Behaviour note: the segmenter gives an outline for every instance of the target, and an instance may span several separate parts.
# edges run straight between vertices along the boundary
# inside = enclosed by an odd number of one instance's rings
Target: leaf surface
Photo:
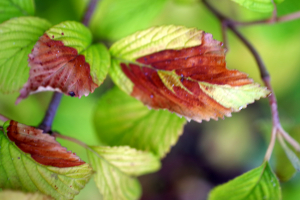
[[[105,46],[101,44],[97,44],[91,45],[92,39],[91,33],[82,23],[68,21],[67,22],[63,22],[51,28],[38,40],[29,56],[30,76],[27,82],[24,86],[17,101],[18,102],[22,99],[27,97],[29,94],[41,91],[47,91],[51,90],[58,91],[70,96],[80,97],[84,94],[86,96],[102,83],[106,76],[110,65],[110,56]]]
[[[280,187],[279,182],[275,175],[272,171],[267,161],[262,164],[262,165],[220,186],[218,186],[212,190],[209,196],[209,200],[217,200],[221,199],[232,200],[255,200],[259,199],[274,200],[281,200],[281,191]]]
[[[30,15],[34,15],[35,10],[34,1],[35,0],[1,0],[0,3],[0,23],[1,23],[14,17],[25,16]]]
[[[5,123],[4,127],[6,130],[6,134],[10,140],[16,144],[16,146],[24,152],[30,154],[33,159],[37,162],[43,165],[47,165],[57,167],[69,167],[78,166],[86,163],[77,156],[63,147],[56,141],[54,137],[48,134],[44,134],[42,130],[33,127],[27,126],[11,120],[11,121]]]
[[[0,192],[0,199],[3,200],[37,200],[53,200],[53,198],[49,196],[44,195],[36,192],[37,193],[27,193],[19,191],[5,190]]]
[[[91,20],[90,26],[95,36],[104,39],[114,41],[134,32],[148,27],[153,19],[157,16],[164,6],[167,0],[150,0],[152,1],[144,0],[103,0],[98,4],[94,13]]]
[[[274,8],[274,6],[271,0],[231,0],[250,10],[258,12],[272,12]],[[283,0],[274,0],[275,3],[279,3],[283,2]]]
[[[35,43],[38,39],[51,25],[48,21],[39,18],[33,17],[21,17],[12,19],[0,24],[0,87],[0,92],[5,93],[10,93],[18,91],[26,81],[28,78],[29,71],[27,59],[29,54]]]
[[[101,140],[111,146],[128,145],[134,148],[145,151],[149,151],[160,157],[163,157],[177,141],[179,136],[183,131],[183,127],[186,121],[184,118],[180,118],[176,115],[164,110],[150,110],[140,102],[132,97],[129,96],[115,87],[100,98],[94,117],[96,129]]]
[[[141,101],[146,105],[155,109],[167,109],[180,115],[184,116],[188,119],[192,119],[198,122],[212,118],[216,120],[220,117],[231,116],[231,112],[237,112],[249,104],[262,97],[266,97],[269,93],[267,89],[261,87],[246,76],[247,75],[236,70],[230,70],[226,69],[225,52],[220,41],[213,40],[212,35],[193,28],[189,29],[184,27],[171,25],[171,26],[154,27],[143,31],[137,32],[115,43],[110,49],[112,57],[112,66],[110,71],[110,75],[115,83],[124,91]]]
[[[96,172],[94,179],[99,190],[102,196],[103,200],[112,200],[116,199],[121,200],[131,200],[138,199],[141,193],[141,187],[137,179],[129,176],[121,171],[115,166],[105,159],[98,154],[98,148],[94,147],[93,151],[89,150],[87,151],[90,162],[93,168]]]
[[[115,166],[121,171],[126,174],[134,176],[138,176],[152,172],[157,171],[160,167],[160,165],[159,158],[157,157],[153,154],[149,152],[141,151],[131,148],[127,146],[109,147],[110,146],[98,146],[100,147],[93,146],[95,147],[90,147],[94,150],[101,156],[110,163]]]
[[[16,144],[9,139],[8,135],[3,134],[3,132],[0,132],[0,188],[6,189],[19,190],[27,192],[36,192],[38,191],[44,194],[51,196],[55,199],[73,199],[85,185],[89,180],[92,173],[91,167],[87,164],[71,167],[65,167],[61,168],[43,165],[31,158],[30,154],[24,152],[18,148]]]

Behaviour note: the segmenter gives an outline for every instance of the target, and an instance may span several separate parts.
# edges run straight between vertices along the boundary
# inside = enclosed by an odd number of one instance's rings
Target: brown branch
[[[254,57],[259,68],[260,73],[261,77],[264,82],[265,86],[269,89],[271,93],[269,97],[269,102],[271,109],[273,126],[272,131],[271,139],[265,156],[265,160],[269,160],[271,156],[274,146],[276,139],[277,134],[280,134],[284,138],[298,151],[300,151],[300,146],[297,141],[296,141],[287,133],[282,128],[280,123],[276,97],[270,82],[270,77],[266,67],[261,57],[257,51],[249,41],[237,30],[236,26],[241,25],[251,25],[259,23],[273,23],[279,21],[283,19],[289,20],[294,20],[292,19],[300,18],[300,13],[292,16],[289,15],[288,19],[286,19],[286,16],[281,17],[277,18],[277,9],[275,4],[273,0],[272,1],[274,5],[274,10],[271,19],[264,20],[252,22],[244,23],[237,22],[228,18],[221,13],[213,7],[205,0],[203,0],[204,5],[219,19],[222,24],[222,31],[226,31],[226,26],[242,41],[249,50]],[[226,39],[226,33],[222,33],[224,42]],[[226,44],[227,46],[227,41]]]
[[[97,6],[98,0],[90,0],[90,2],[87,8],[83,17],[82,22],[85,26],[88,26],[93,13],[94,13],[95,7]]]
[[[56,132],[53,132],[51,135],[55,137],[56,137],[70,141],[79,145],[85,148],[88,148],[89,146],[83,142],[79,140],[68,136],[62,135]]]
[[[0,120],[4,122],[10,120],[10,119],[5,116],[1,114],[0,115]]]

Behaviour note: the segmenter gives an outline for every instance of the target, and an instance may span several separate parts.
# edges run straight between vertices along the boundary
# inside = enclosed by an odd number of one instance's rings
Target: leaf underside
[[[29,155],[21,150],[0,131],[0,188],[5,189],[20,190],[26,192],[30,192],[34,193],[38,191],[42,193],[50,196],[56,199],[73,199],[85,185],[89,180],[92,173],[92,169],[87,163],[79,166],[60,168],[42,165],[33,160]]]
[[[33,159],[37,162],[43,165],[47,165],[57,167],[70,167],[77,166],[85,164],[80,158],[71,152],[66,150],[66,148],[61,146],[55,139],[54,137],[48,134],[44,134],[42,130],[33,127],[27,126],[11,120],[8,127],[6,122],[6,133],[9,139],[16,144],[16,146],[26,153],[30,154]]]
[[[95,182],[102,196],[103,200],[111,200],[115,199],[122,200],[133,200],[138,199],[141,193],[141,187],[137,179],[130,176],[122,172],[117,168],[111,164],[97,153],[98,149],[93,147],[93,151],[88,150],[88,156],[91,164],[96,173],[94,177]]]
[[[249,104],[262,97],[266,97],[270,92],[266,89],[261,87],[246,76],[247,75],[236,70],[229,70],[226,68],[225,53],[221,43],[212,39],[212,35],[198,30],[181,27],[171,26],[158,27],[139,32],[121,40],[113,45],[110,50],[112,57],[112,67],[110,74],[115,83],[123,90],[130,94],[148,106],[155,109],[167,109],[185,117],[200,122],[204,120],[223,118],[225,116],[231,116],[231,112],[237,112]]]
[[[160,157],[164,157],[171,147],[177,142],[178,138],[183,133],[183,127],[186,122],[185,118],[181,118],[176,115],[165,110],[151,110],[145,106],[139,101],[123,92],[118,88],[114,88],[102,96],[99,101],[94,117],[94,123],[100,139],[104,142],[111,146],[128,145],[134,148],[145,151],[149,151]]]
[[[209,200],[218,200],[222,199],[231,200],[255,200],[259,199],[274,200],[280,200],[281,198],[280,184],[274,173],[272,171],[267,161],[262,164],[262,165],[220,186],[218,186],[212,190],[209,196]]]

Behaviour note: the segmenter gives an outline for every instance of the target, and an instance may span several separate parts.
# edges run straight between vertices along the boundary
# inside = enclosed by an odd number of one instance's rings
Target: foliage
[[[199,123],[206,120],[230,117],[233,112],[238,112],[256,100],[273,95],[272,89],[264,79],[268,89],[257,84],[247,75],[249,62],[242,60],[241,52],[236,52],[234,60],[225,61],[227,46],[215,39],[219,37],[215,30],[209,29],[216,37],[200,28],[190,28],[180,25],[159,25],[167,15],[166,9],[180,8],[189,10],[208,3],[191,0],[139,0],[104,0],[94,6],[92,14],[88,24],[83,24],[73,20],[82,16],[70,17],[66,20],[49,17],[45,19],[35,15],[35,10],[39,13],[41,2],[30,0],[3,0],[0,4],[0,95],[4,106],[0,106],[0,119],[5,122],[0,128],[0,191],[0,198],[73,199],[85,186],[92,176],[102,199],[140,199],[142,192],[138,176],[158,171],[161,167],[160,159],[164,158],[178,140],[188,119]],[[277,176],[282,180],[289,180],[296,171],[300,170],[300,162],[297,154],[290,148],[289,144],[298,151],[296,142],[290,138],[278,122],[273,124],[271,142],[262,165],[243,174],[228,182],[214,188],[209,195],[209,199],[280,199],[286,195],[282,192]],[[65,94],[66,102],[72,105],[77,100],[68,98],[89,96],[87,102],[98,103],[88,120],[83,120],[88,112],[79,113],[68,111],[64,115],[58,116],[59,122],[55,121],[53,126],[60,130],[68,130],[73,133],[77,131],[75,127],[82,127],[83,132],[76,134],[58,133],[53,130],[45,134],[42,126],[37,126],[38,117],[34,114],[31,122],[30,114],[22,111],[21,107],[28,103],[35,107],[46,99],[47,94],[30,95],[44,91],[53,91]],[[272,13],[277,3],[280,13],[281,0],[231,0],[254,12]],[[16,109],[6,105],[15,100],[20,105],[15,112],[26,115],[18,118],[16,114],[9,114],[14,120],[3,120],[2,111]],[[277,134],[282,149],[275,146],[276,174],[272,171],[269,160]],[[65,148],[69,144],[59,141],[58,137],[83,146],[83,151],[75,147],[79,157]],[[77,13],[83,13],[88,6],[87,1],[79,3],[70,1]],[[235,21],[229,21],[226,25],[233,30]],[[221,21],[228,20],[211,9]],[[25,125],[15,121],[27,121],[36,126]],[[209,19],[205,19],[201,25],[213,24]],[[79,107],[90,107],[90,104],[78,103]],[[92,127],[96,134],[88,140],[88,135],[92,135]],[[45,110],[47,105],[42,105],[38,112]],[[117,86],[113,88],[106,86],[112,84],[111,80]],[[230,10],[232,6],[225,6],[223,11]],[[79,117],[78,125],[72,120]],[[269,23],[268,19],[256,23]],[[231,70],[238,65],[239,70]],[[56,7],[61,4],[57,0]],[[237,7],[237,12],[243,9]],[[279,171],[283,168],[289,171]],[[192,19],[198,23],[199,19]]]

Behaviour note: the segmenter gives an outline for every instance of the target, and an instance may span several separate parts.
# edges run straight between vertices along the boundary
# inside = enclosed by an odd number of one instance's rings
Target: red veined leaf
[[[258,99],[267,96],[270,92],[265,88],[263,88],[256,84],[243,73],[236,70],[229,70],[226,68],[225,55],[225,50],[222,46],[222,43],[213,39],[211,34],[199,30],[173,26],[151,28],[144,31],[138,32],[121,40],[113,45],[110,50],[113,58],[113,65],[110,74],[117,85],[125,91],[140,100],[145,104],[156,109],[167,109],[185,117],[200,122],[204,120],[223,118],[225,116],[231,116],[231,112],[236,112]]]
[[[56,141],[54,137],[47,134],[43,133],[43,131],[39,129],[21,124],[12,120],[10,121],[6,129],[6,133],[9,139],[16,144],[16,146],[24,152],[30,154],[33,159],[39,163],[43,165],[58,167],[62,168],[63,167],[72,167],[82,165],[86,163],[73,153],[69,151],[64,147],[63,147]]]
[[[91,93],[102,83],[106,76],[110,63],[110,59],[109,54],[105,46],[101,44],[95,44],[90,46],[92,40],[90,31],[80,23],[76,22],[64,22],[51,28],[42,36],[38,40],[29,56],[30,75],[28,80],[21,90],[16,103],[25,98],[30,94],[42,91],[47,91],[52,90],[60,92],[70,96],[80,97],[83,95],[87,96],[91,91]]]

